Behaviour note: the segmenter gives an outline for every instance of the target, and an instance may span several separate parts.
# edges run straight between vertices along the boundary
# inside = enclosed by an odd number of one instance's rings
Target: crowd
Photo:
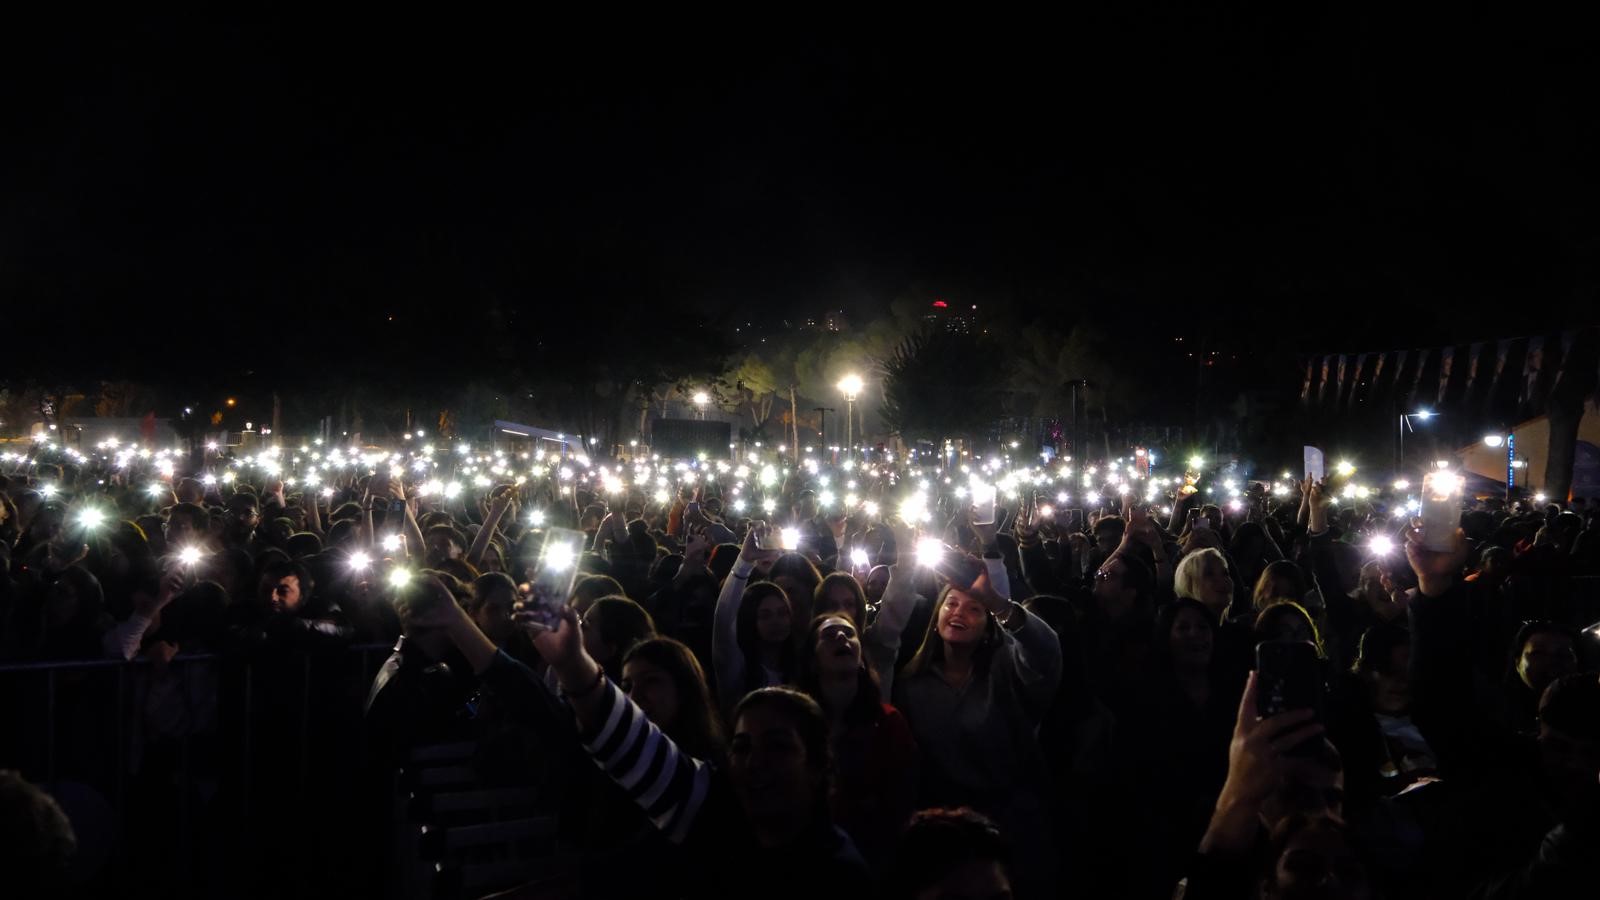
[[[572,863],[554,882],[509,887],[509,896],[988,897],[1589,897],[1600,871],[1600,508],[1464,498],[1457,531],[1422,541],[1404,488],[1359,488],[1348,471],[1318,480],[1156,476],[1118,460],[1094,468],[941,458],[666,463],[645,457],[602,464],[576,455],[313,452],[232,458],[107,448],[97,455],[38,448],[9,458],[0,485],[0,661],[148,660],[133,682],[132,787],[157,838],[185,791],[200,822],[245,830],[243,867],[212,872],[229,893],[272,892],[286,856],[309,854],[374,894],[393,887],[394,772],[415,748],[467,741],[476,782],[493,790],[532,789]],[[0,773],[5,870],[35,888],[84,882],[70,827],[50,799],[14,773]],[[587,541],[570,601],[552,626],[522,608],[550,527],[580,529]],[[55,687],[57,774],[95,771],[97,706],[69,680]],[[1310,648],[1318,702],[1271,713],[1257,649],[1277,641]],[[250,661],[253,687],[268,691],[246,724],[228,702],[238,669],[170,664],[186,656]],[[339,650],[374,643],[393,648],[377,673],[340,667]],[[311,693],[361,696],[361,722],[318,712]],[[241,728],[250,754],[249,818],[238,823],[237,745]],[[209,834],[185,851],[217,854],[226,835]],[[338,790],[346,802],[329,812],[306,799]],[[285,676],[295,665],[320,666],[315,683]],[[0,767],[25,755],[13,728]],[[10,696],[8,711],[36,709],[37,699]],[[145,885],[172,873],[146,865]]]

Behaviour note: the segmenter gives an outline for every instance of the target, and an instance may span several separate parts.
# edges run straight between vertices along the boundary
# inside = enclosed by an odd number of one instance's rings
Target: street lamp
[[[1434,416],[1433,411],[1424,410],[1409,414],[1399,414],[1398,429],[1399,441],[1396,462],[1396,471],[1399,472],[1403,466],[1404,444],[1404,436],[1407,430],[1414,430],[1410,420],[1414,418],[1420,421],[1426,422]]]
[[[692,396],[692,401],[697,408],[699,419],[704,420],[705,414],[705,408],[709,401],[709,395],[704,391],[696,391]]]
[[[838,387],[845,395],[847,403],[847,429],[846,452],[848,458],[853,452],[853,405],[857,396],[863,388],[863,379],[857,374],[848,374],[839,382]]]

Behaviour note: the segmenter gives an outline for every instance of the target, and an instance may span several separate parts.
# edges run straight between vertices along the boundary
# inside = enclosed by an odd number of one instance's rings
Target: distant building
[[[975,304],[963,307],[944,299],[934,299],[923,317],[924,321],[933,323],[949,332],[961,334],[972,334],[978,330],[976,311],[979,307]]]

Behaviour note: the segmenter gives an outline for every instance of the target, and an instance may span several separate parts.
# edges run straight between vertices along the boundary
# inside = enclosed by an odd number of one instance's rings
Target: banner
[[[1517,403],[1523,405],[1533,401],[1537,392],[1543,362],[1544,336],[1530,338],[1524,363],[1523,372]]]
[[[1358,397],[1362,383],[1361,379],[1368,353],[1362,353],[1357,356],[1351,380],[1351,388],[1347,398],[1347,405],[1354,406],[1358,401]]]
[[[1338,358],[1336,382],[1335,386],[1334,405],[1336,409],[1339,405],[1344,393],[1344,386],[1348,359],[1346,355],[1340,354]]]
[[[1496,361],[1487,395],[1486,405],[1493,411],[1496,389],[1499,385],[1508,360],[1509,352],[1512,342],[1509,338],[1498,341]]]
[[[1332,356],[1324,356],[1321,365],[1321,378],[1318,390],[1318,406],[1325,400],[1329,379]]]
[[[1315,364],[1314,358],[1308,358],[1306,362],[1304,379],[1300,399],[1302,404],[1307,404],[1309,400]]]
[[[1442,349],[1439,383],[1435,406],[1443,405],[1448,389],[1453,366],[1454,352],[1454,347],[1447,347]]]
[[[1386,352],[1376,354],[1376,359],[1372,375],[1372,394],[1376,395],[1381,388],[1381,380],[1385,365],[1385,361],[1388,355]]]
[[[1471,345],[1469,349],[1469,364],[1466,384],[1462,399],[1469,399],[1480,367],[1481,358],[1486,344],[1482,342],[1478,342]]]
[[[1550,388],[1551,395],[1561,383],[1570,355],[1576,332],[1569,330],[1560,335],[1560,359],[1554,361],[1553,367],[1556,373]]]
[[[1420,387],[1424,370],[1427,363],[1428,349],[1424,348],[1418,351],[1415,370],[1410,389],[1407,395],[1407,402],[1415,404],[1417,391]]]

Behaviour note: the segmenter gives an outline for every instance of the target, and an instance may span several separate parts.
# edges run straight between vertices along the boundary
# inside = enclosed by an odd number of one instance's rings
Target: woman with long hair
[[[728,711],[748,692],[763,687],[795,683],[795,642],[793,638],[791,597],[781,586],[769,581],[748,583],[758,564],[778,559],[782,551],[760,547],[762,539],[769,531],[765,523],[755,523],[748,531],[740,553],[720,592],[714,614],[712,653],[719,707]]]
[[[1053,880],[1052,840],[1041,786],[1047,782],[1047,767],[1037,737],[1040,722],[1053,697],[1060,678],[1063,654],[1056,634],[1042,621],[1009,599],[1009,584],[1003,559],[996,556],[980,560],[969,556],[956,570],[962,583],[944,582],[918,652],[892,680],[893,703],[909,720],[920,750],[923,805],[970,806],[995,817],[1018,841],[1019,872],[1025,872],[1029,887],[1049,891]],[[904,542],[896,570],[914,565],[914,542]],[[906,614],[885,611],[889,621],[903,627]]]
[[[862,629],[848,616],[837,612],[818,615],[805,633],[799,660],[799,686],[821,706],[830,724],[830,743],[836,763],[836,788],[833,798],[833,821],[851,835],[869,863],[876,868],[886,864],[895,839],[915,807],[917,784],[917,747],[905,717],[883,699],[877,680],[862,654]]]

